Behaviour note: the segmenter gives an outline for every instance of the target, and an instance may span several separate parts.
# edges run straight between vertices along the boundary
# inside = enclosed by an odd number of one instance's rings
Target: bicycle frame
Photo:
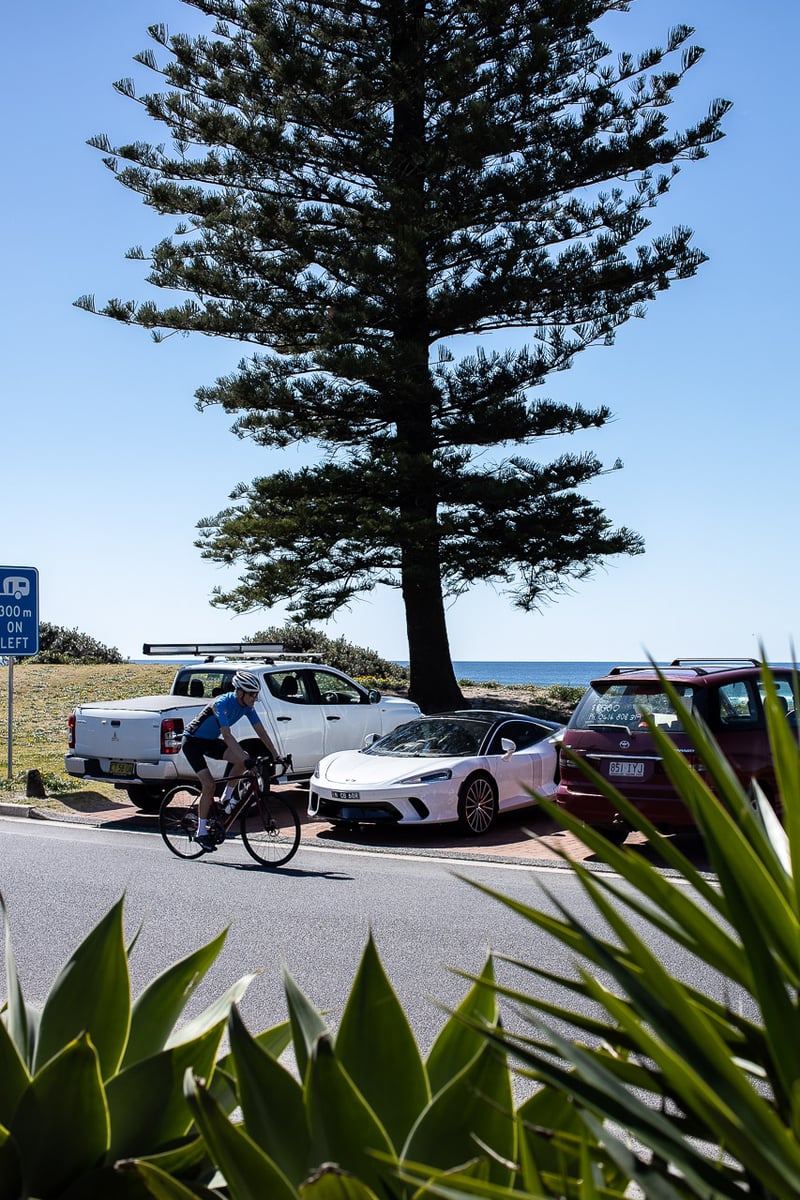
[[[273,758],[265,755],[232,780],[235,784],[233,808],[226,813],[216,797],[209,815],[209,833],[216,844],[221,844],[235,822],[239,821],[242,841],[249,855],[262,865],[271,868],[283,865],[296,853],[301,837],[300,821],[295,807],[287,797],[272,791],[271,784],[275,778]],[[164,797],[159,813],[159,827],[162,838],[172,853],[182,858],[196,858],[208,848],[196,848],[197,806],[200,794],[199,786],[191,785],[177,785]]]

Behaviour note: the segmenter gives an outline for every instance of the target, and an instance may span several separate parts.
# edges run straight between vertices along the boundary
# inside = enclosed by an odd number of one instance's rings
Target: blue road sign
[[[0,566],[0,656],[26,657],[36,654],[39,648],[39,628],[38,569],[30,567]]]

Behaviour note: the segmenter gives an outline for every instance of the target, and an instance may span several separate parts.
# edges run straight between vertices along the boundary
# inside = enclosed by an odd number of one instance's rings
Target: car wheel
[[[131,802],[144,812],[157,814],[166,791],[165,787],[142,785],[131,785],[125,789]]]
[[[479,836],[489,831],[497,812],[497,787],[492,777],[484,772],[472,774],[460,787],[458,801],[458,817],[459,823],[464,832],[471,836]]]
[[[595,826],[596,830],[600,833],[611,843],[616,846],[621,846],[625,841],[628,835],[631,831],[631,827],[625,822],[620,821],[609,824]]]

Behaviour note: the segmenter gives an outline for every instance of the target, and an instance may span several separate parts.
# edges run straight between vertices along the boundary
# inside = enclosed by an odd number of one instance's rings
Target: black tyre
[[[173,788],[164,796],[159,811],[159,830],[163,840],[172,853],[181,858],[191,859],[199,857],[205,851],[193,840],[197,830],[200,788],[191,784],[182,784]]]
[[[623,821],[602,825],[596,826],[597,831],[601,833],[607,840],[616,846],[621,846],[626,840],[628,835],[631,831],[631,827]]]
[[[155,786],[141,785],[131,785],[125,788],[130,801],[142,811],[148,813],[158,813],[167,790],[160,786]]]
[[[458,819],[462,830],[470,836],[481,836],[491,828],[497,813],[497,787],[492,777],[484,772],[479,772],[470,776],[461,786],[458,799]]]
[[[289,861],[297,851],[300,840],[300,821],[296,809],[282,794],[273,791],[267,794],[257,795],[243,813],[240,825],[242,841],[249,854],[262,865],[272,868],[278,867]]]

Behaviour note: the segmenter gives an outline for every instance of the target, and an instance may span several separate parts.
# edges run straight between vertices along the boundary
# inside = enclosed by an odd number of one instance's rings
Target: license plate
[[[132,777],[135,773],[135,768],[133,763],[127,762],[116,762],[112,761],[109,765],[109,774],[115,776]]]
[[[645,773],[645,763],[628,760],[623,760],[619,761],[610,761],[608,773],[610,777],[643,778]]]
[[[332,791],[332,798],[340,800],[360,800],[360,791]]]

